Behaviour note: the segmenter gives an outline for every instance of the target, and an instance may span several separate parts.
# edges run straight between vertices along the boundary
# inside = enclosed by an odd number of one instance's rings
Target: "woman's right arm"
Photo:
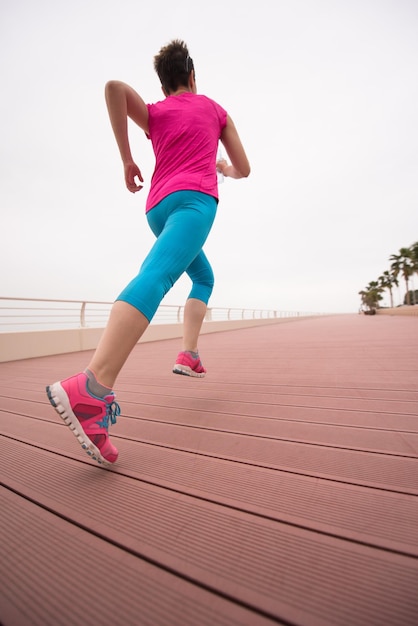
[[[227,123],[221,134],[221,141],[226,151],[231,162],[229,166],[226,161],[219,161],[218,168],[224,176],[238,179],[248,177],[250,173],[250,165],[244,149],[235,126],[229,115],[227,117]]]
[[[133,160],[129,142],[127,117],[131,118],[136,124],[146,132],[148,132],[148,110],[146,104],[138,94],[128,85],[122,82],[112,80],[107,83],[105,87],[105,97],[111,124],[120,153],[124,166],[126,187],[133,193],[141,189],[142,185],[137,185],[135,181],[136,175],[142,183],[143,181],[142,174]]]

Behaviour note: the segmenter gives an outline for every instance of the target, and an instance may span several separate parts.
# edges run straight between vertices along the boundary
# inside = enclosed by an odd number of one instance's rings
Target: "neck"
[[[191,93],[191,90],[187,88],[179,88],[178,90],[169,94],[171,96],[175,96],[179,95],[183,93]]]

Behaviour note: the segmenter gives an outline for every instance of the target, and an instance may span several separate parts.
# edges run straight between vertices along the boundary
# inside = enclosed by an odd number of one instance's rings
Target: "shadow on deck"
[[[202,336],[199,350],[209,374],[202,380],[172,375],[171,367],[178,349],[178,339],[137,345],[114,389],[123,412],[110,433],[121,454],[118,463],[108,471],[91,462],[49,405],[44,391],[45,385],[84,369],[91,354],[86,352],[0,364],[1,495],[0,516],[0,620],[4,626],[158,625],[191,626],[288,624],[310,626],[384,625],[417,626],[418,602],[418,319],[412,318],[349,315],[305,320]]]

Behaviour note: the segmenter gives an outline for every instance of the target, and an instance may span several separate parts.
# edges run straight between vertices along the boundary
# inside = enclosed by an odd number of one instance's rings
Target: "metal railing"
[[[74,300],[57,300],[38,298],[37,299],[0,297],[0,332],[9,332],[31,330],[39,330],[81,328],[101,328],[106,325],[110,312],[112,302]],[[321,313],[238,308],[212,307],[207,310],[206,321],[216,321],[282,318],[321,315]],[[184,306],[162,304],[158,309],[152,323],[157,324],[163,324],[182,323],[183,319]]]

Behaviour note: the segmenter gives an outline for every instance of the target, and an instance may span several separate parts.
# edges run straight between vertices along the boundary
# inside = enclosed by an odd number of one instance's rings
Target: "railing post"
[[[83,329],[86,326],[85,319],[86,302],[83,302],[81,307],[80,314],[80,324]]]

